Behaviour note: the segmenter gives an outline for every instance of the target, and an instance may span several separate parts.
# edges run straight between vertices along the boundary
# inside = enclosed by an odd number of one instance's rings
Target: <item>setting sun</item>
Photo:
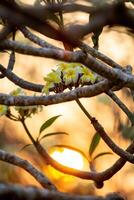
[[[83,158],[81,154],[80,153],[70,149],[64,148],[63,147],[61,152],[61,150],[57,150],[57,149],[51,153],[51,157],[60,163],[66,166],[77,169],[81,170],[83,168],[84,164]]]

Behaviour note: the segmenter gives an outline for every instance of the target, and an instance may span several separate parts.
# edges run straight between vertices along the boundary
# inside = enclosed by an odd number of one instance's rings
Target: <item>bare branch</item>
[[[123,112],[124,110],[124,112],[127,116],[131,122],[132,126],[134,125],[134,115],[127,107],[112,91],[108,91],[106,94],[113,99],[114,102],[120,107]]]
[[[34,84],[36,83],[29,82],[20,78],[10,70],[6,69],[0,64],[0,72],[2,73],[3,77],[7,77],[10,81],[19,86],[22,88],[33,91],[37,92],[41,92],[43,88],[43,85],[39,84]]]
[[[52,200],[52,199],[59,200],[110,200],[114,199],[113,200],[117,199],[124,200],[124,199],[121,195],[117,193],[113,193],[109,194],[105,197],[97,196],[96,197],[91,195],[73,195],[59,192],[49,191],[41,189],[34,187],[27,187],[18,185],[4,184],[1,183],[0,186],[0,198],[3,199],[9,200],[13,199],[22,200],[23,197],[23,200],[45,200],[43,199]]]
[[[107,80],[104,80],[100,82],[93,85],[83,87],[74,89],[74,90],[68,92],[53,94],[55,95],[43,96],[12,96],[1,93],[0,94],[0,104],[2,104],[10,106],[19,106],[38,105],[43,105],[47,106],[49,105],[61,103],[71,101],[77,99],[75,98],[90,97],[95,96],[99,94],[107,91],[112,88],[113,84]]]
[[[44,176],[41,172],[31,165],[28,161],[24,160],[13,154],[5,152],[6,151],[0,150],[0,160],[17,166],[20,167],[32,175],[42,186],[42,187],[47,188],[50,190],[56,190],[56,187],[52,184],[48,178]]]
[[[110,148],[114,152],[121,157],[127,161],[131,162],[129,163],[134,163],[134,155],[133,155],[130,153],[126,151],[125,151],[113,142],[112,140],[105,131],[101,124],[93,117],[91,116],[79,100],[80,99],[76,99],[76,101],[79,106],[84,113],[91,122],[96,131],[101,137],[104,141]]]
[[[23,197],[23,200],[45,200],[43,199],[52,200],[52,199],[59,200],[110,200],[111,197],[110,196],[105,198],[99,196],[93,197],[95,196],[86,195],[88,196],[74,195],[58,192],[50,191],[41,189],[34,187],[27,187],[18,185],[4,184],[1,183],[0,186],[0,198],[3,199],[9,200],[13,199],[22,200]],[[116,193],[111,195],[116,198],[120,197],[120,195]],[[123,196],[122,199],[120,200],[123,200]]]
[[[100,52],[94,48],[90,47],[90,46],[83,42],[80,42],[79,48],[85,52],[91,54],[92,56],[97,58],[109,65],[115,68],[117,68],[123,70],[123,68],[117,63],[110,58]]]
[[[21,32],[25,35],[24,36],[36,44],[37,44],[42,47],[45,48],[50,48],[59,49],[59,50],[61,49],[45,41],[34,34],[27,29],[28,28],[22,27],[24,28],[20,28]]]
[[[80,62],[95,72],[106,78],[107,78],[112,81],[114,81],[113,80],[119,84],[118,82],[120,82],[121,85],[134,89],[134,76],[130,74],[125,73],[125,71],[121,71],[120,69],[115,69],[108,67],[108,66],[89,55],[84,54],[83,52],[79,51],[72,52],[68,51],[54,49],[42,48],[36,48],[29,45],[25,45],[20,43],[20,42],[6,40],[6,41],[1,42],[0,47],[0,49],[5,50],[10,50],[14,49],[17,52],[23,54],[38,56],[43,57],[51,58],[65,61],[70,62]]]
[[[10,56],[7,68],[8,71],[12,71],[15,63],[15,53],[13,50],[10,55]],[[4,78],[5,76],[5,74],[3,73],[1,74],[0,75],[0,79]],[[5,70],[6,70],[6,69],[5,68]]]

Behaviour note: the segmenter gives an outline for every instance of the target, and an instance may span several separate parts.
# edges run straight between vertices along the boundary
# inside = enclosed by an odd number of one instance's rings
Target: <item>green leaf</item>
[[[51,132],[53,133],[48,133],[44,135],[40,138],[40,141],[45,138],[50,136],[57,135],[64,135],[62,134],[66,135],[70,135],[68,133],[64,132]]]
[[[106,155],[111,155],[109,154],[113,155],[112,154],[111,152],[103,152],[98,154],[92,159],[95,160],[100,157]]]
[[[44,122],[40,128],[39,133],[38,139],[40,135],[46,128],[47,128],[51,126],[57,118],[61,116],[62,115],[58,115],[56,116],[55,116],[51,118]]]
[[[53,145],[52,147],[66,148],[67,149],[73,150],[79,153],[89,162],[89,160],[87,156],[84,152],[79,149],[78,148],[67,145],[62,144],[60,145]]]
[[[90,158],[92,155],[99,143],[101,138],[100,139],[100,135],[97,133],[96,132],[92,139],[91,143],[89,147],[89,152]]]

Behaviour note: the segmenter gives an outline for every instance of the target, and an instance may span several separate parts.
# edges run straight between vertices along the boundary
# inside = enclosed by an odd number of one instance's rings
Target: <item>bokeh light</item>
[[[51,153],[51,157],[60,163],[66,166],[77,169],[82,170],[84,165],[84,161],[82,155],[80,153],[70,149],[64,148],[61,149],[63,150],[55,150]]]

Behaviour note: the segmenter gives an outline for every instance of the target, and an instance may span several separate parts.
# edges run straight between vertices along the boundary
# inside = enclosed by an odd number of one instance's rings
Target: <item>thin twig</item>
[[[29,31],[26,27],[21,28],[23,27],[21,27],[19,28],[26,38],[28,38],[28,39],[36,44],[37,44],[42,47],[45,48],[50,48],[59,49],[59,50],[61,49],[45,41],[31,32],[30,33],[30,29]]]
[[[132,126],[134,125],[134,115],[127,107],[113,92],[109,90],[110,91],[106,92],[107,95],[112,98],[112,99],[121,109],[127,116],[131,122]]]

